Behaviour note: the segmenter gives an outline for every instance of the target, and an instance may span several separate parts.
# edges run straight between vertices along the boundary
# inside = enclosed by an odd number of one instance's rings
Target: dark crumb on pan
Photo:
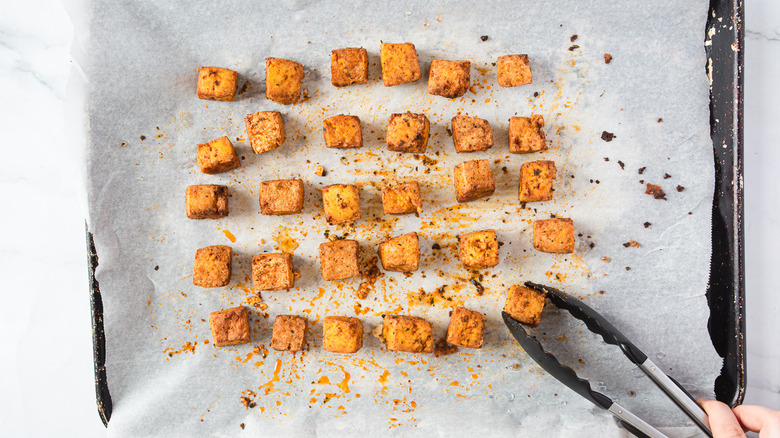
[[[440,250],[441,248],[441,247],[438,243],[434,243],[432,246],[432,249],[435,250]]]
[[[484,286],[476,279],[471,278],[470,282],[476,287],[477,291],[477,295],[480,296],[484,294],[484,290],[485,290]]]
[[[648,228],[652,225],[651,222],[645,222],[644,224],[644,228]]]
[[[604,161],[607,162],[609,162],[609,158],[608,157],[604,157]]]
[[[159,265],[156,265],[154,268],[155,271],[158,271],[159,269]]]
[[[129,144],[128,143],[123,141],[120,143],[120,147],[125,147]]]
[[[649,194],[651,195],[656,199],[661,199],[666,200],[666,195],[662,188],[660,186],[648,183],[647,182],[645,194]]]
[[[676,188],[678,192],[681,192],[685,190],[686,189],[682,186],[680,185],[679,184]]]
[[[570,39],[571,42],[575,42],[578,38],[578,36],[579,35],[575,34],[571,36]]]
[[[663,177],[664,179],[668,179],[672,177],[670,174],[666,173],[665,173]]]
[[[626,268],[625,266],[626,271],[630,271],[631,269],[631,268],[627,266]]]
[[[143,142],[146,138],[146,136],[142,135],[140,137],[141,142],[142,140]]]
[[[579,49],[579,45],[573,45],[568,48],[569,51],[573,51],[577,49]]]
[[[452,130],[448,127],[444,128],[446,129],[447,135],[451,137],[453,135]]]
[[[486,41],[490,38],[486,35],[482,35],[480,38],[484,43]]]
[[[618,163],[622,171],[625,167],[625,165],[622,161],[618,160]]]
[[[643,174],[646,169],[646,167],[642,167],[638,169],[638,174]]]
[[[633,240],[631,240],[628,242],[623,243],[623,246],[627,248],[629,247],[633,247],[637,248],[641,245],[637,242]]]
[[[245,425],[246,424],[242,423],[239,425],[242,430],[245,429]]]
[[[508,170],[509,169],[505,166],[504,165],[501,169],[505,174]]]
[[[238,94],[239,96],[244,94],[245,93],[251,88],[251,84],[249,81],[245,81],[244,83],[238,92]]]
[[[611,142],[616,136],[612,133],[605,131],[603,131],[601,137],[602,140],[606,142]]]
[[[540,95],[539,94],[538,92],[534,92],[533,96],[536,98]]]
[[[596,246],[595,245],[592,241],[590,244],[589,242],[589,248],[592,249]]]
[[[608,64],[612,61],[612,55],[608,53],[605,53],[604,56],[604,61],[607,65]]]
[[[600,290],[599,293],[599,294],[603,294],[601,295],[605,294],[605,291],[604,290]]]
[[[448,343],[444,337],[436,343],[434,351],[434,356],[439,357],[449,355],[458,352],[458,347],[454,345]]]
[[[637,394],[633,391],[629,391],[628,395],[631,397],[633,397]]]
[[[663,119],[662,118],[658,118],[657,123],[662,123],[663,121]]]

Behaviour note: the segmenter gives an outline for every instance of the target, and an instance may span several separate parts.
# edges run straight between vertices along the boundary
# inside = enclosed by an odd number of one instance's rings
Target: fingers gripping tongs
[[[567,311],[576,318],[584,322],[588,329],[602,337],[606,343],[619,346],[625,355],[635,364],[694,421],[707,436],[712,437],[706,414],[685,389],[659,369],[646,355],[597,312],[574,297],[553,288],[526,281],[525,287],[544,293],[553,305]],[[502,311],[503,318],[509,330],[523,348],[545,371],[576,392],[596,405],[611,412],[630,432],[640,437],[667,438],[667,436],[603,394],[592,390],[588,381],[578,377],[573,369],[560,363],[555,356],[545,350],[535,337],[527,333],[521,324]]]

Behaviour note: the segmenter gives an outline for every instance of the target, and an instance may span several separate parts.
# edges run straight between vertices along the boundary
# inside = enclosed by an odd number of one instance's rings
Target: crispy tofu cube
[[[193,285],[208,288],[222,287],[228,285],[231,277],[232,259],[232,251],[231,247],[223,245],[215,245],[201,248],[196,251],[193,272]]]
[[[272,338],[270,345],[274,350],[281,351],[300,351],[304,348],[306,337],[307,320],[303,317],[292,315],[278,315],[275,319],[273,327]]]
[[[387,127],[386,139],[387,145],[389,150],[394,151],[412,153],[424,153],[426,149],[430,130],[430,124],[428,118],[423,114],[404,113],[402,114],[392,114]]]
[[[458,153],[465,153],[479,151],[484,151],[493,147],[493,136],[491,128],[488,121],[477,117],[461,116],[456,116],[452,118],[452,131],[455,148]]]
[[[326,316],[323,321],[323,349],[330,352],[343,353],[354,353],[358,351],[362,348],[363,340],[363,327],[362,323],[358,318],[341,316]]]
[[[339,115],[328,118],[324,122],[324,137],[327,148],[338,148],[342,149],[355,148],[359,148],[363,146],[362,131],[359,117],[350,115]]]
[[[300,63],[289,60],[270,57],[266,59],[266,98],[281,104],[292,104],[298,102],[300,98],[303,78],[304,76],[303,67]]]
[[[388,271],[409,272],[417,270],[419,266],[420,255],[418,237],[416,232],[410,233],[395,237],[385,241],[379,245],[379,255],[383,268]]]
[[[481,348],[484,340],[484,317],[482,313],[461,307],[456,307],[452,312],[447,332],[447,342],[453,345],[466,348]]]
[[[381,44],[380,54],[383,80],[385,86],[392,86],[417,81],[421,76],[421,71],[416,49],[413,43],[406,42],[406,43],[395,44],[385,43]]]
[[[509,55],[499,56],[497,60],[497,73],[499,85],[503,87],[513,87],[532,83],[532,74],[529,61],[528,56],[523,53],[518,55]]]
[[[215,219],[225,217],[229,215],[228,202],[227,186],[221,185],[194,185],[187,187],[186,191],[185,202],[187,217],[191,219]]]
[[[418,317],[395,315],[387,315],[383,321],[382,332],[382,336],[385,342],[387,350],[392,351],[415,353],[430,353],[434,351],[433,328],[432,323],[422,318]]]
[[[384,213],[398,215],[414,213],[418,214],[422,212],[422,206],[419,185],[416,181],[414,182],[399,184],[385,188],[382,192],[382,200]]]
[[[478,160],[466,161],[455,166],[454,171],[454,182],[456,193],[457,202],[465,202],[488,196],[494,193],[495,189],[495,184],[489,160]]]
[[[332,51],[331,66],[331,81],[334,86],[340,87],[355,84],[363,84],[367,82],[368,76],[368,58],[366,49],[362,48],[345,48]]]
[[[360,218],[360,214],[359,191],[357,186],[351,185],[336,184],[327,186],[322,189],[324,211],[327,222],[331,224],[337,224],[354,221]]]
[[[231,170],[240,167],[240,160],[230,140],[225,135],[209,142],[198,145],[197,156],[197,161],[200,169],[203,173],[210,174],[215,174]]]
[[[359,275],[358,259],[358,242],[354,240],[336,240],[323,243],[319,246],[319,250],[321,265],[321,270],[323,278],[328,281],[345,279],[355,277]]]
[[[521,286],[512,286],[508,291],[506,302],[503,310],[514,319],[524,324],[534,327],[539,326],[541,315],[545,302],[545,295],[543,292]]]
[[[302,180],[296,179],[291,180],[283,180],[265,181],[260,184],[259,191],[259,201],[261,209],[261,213],[267,215],[282,215],[299,213],[302,209],[304,198],[304,185]]]
[[[542,115],[532,115],[529,117],[511,117],[509,121],[509,145],[511,153],[529,153],[542,151],[546,149],[546,138],[545,133],[541,130],[544,126],[544,121]]]
[[[210,313],[209,317],[212,336],[215,345],[220,347],[236,345],[250,342],[251,337],[248,316],[246,310],[243,306],[218,311]]]
[[[481,269],[496,266],[499,262],[499,247],[495,230],[485,230],[470,233],[460,236],[459,243],[459,257],[461,262],[465,267],[470,268]]]
[[[284,124],[281,113],[274,111],[262,111],[256,113],[250,114],[245,117],[246,130],[253,150],[256,154],[267,152],[281,146],[285,140],[285,131]]]
[[[237,87],[237,72],[227,69],[215,67],[200,67],[198,70],[197,97],[205,100],[228,101],[234,101]]]
[[[573,222],[570,218],[554,218],[543,220],[537,220],[533,222],[533,242],[534,248],[540,251],[550,253],[573,253],[575,245],[574,229]]]
[[[455,98],[464,95],[468,90],[470,86],[470,61],[450,61],[433,59],[430,66],[428,85],[428,94],[437,95],[450,98]]]
[[[294,287],[293,259],[292,254],[286,253],[268,253],[254,256],[252,260],[252,275],[255,288],[262,291],[268,291],[288,289]]]
[[[547,201],[553,199],[553,181],[556,177],[557,171],[554,161],[534,161],[525,163],[521,166],[520,175],[520,180],[518,196],[521,202],[528,202]]]

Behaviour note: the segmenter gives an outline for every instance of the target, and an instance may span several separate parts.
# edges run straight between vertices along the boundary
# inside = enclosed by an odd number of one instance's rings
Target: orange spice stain
[[[280,391],[274,388],[274,383],[279,381],[279,372],[280,374],[282,364],[281,359],[277,359],[272,379],[267,382],[259,387],[267,395],[273,392]]]
[[[279,251],[286,253],[293,254],[294,250],[298,248],[299,243],[288,235],[288,230],[282,227],[272,237],[275,242],[277,242],[276,249]]]
[[[333,393],[326,393],[324,398],[323,401],[324,404],[327,404],[332,398],[337,397],[337,394]]]
[[[328,377],[327,376],[323,376],[315,383],[318,384],[329,384],[331,383]]]
[[[234,243],[236,242],[236,238],[234,234],[230,231],[226,229],[222,229],[218,227],[217,228],[218,230],[222,231],[226,238],[232,242]]]
[[[385,371],[381,374],[377,380],[382,386],[381,392],[382,394],[386,394],[388,389],[387,384],[390,373],[388,370],[383,370]]]
[[[192,343],[188,341],[179,348],[181,349],[175,349],[171,347],[165,348],[163,351],[163,353],[167,354],[168,358],[172,357],[177,354],[184,353],[195,353],[195,348],[198,342]]]
[[[344,373],[344,377],[342,381],[335,386],[338,386],[345,393],[349,393],[350,391],[349,387],[348,386],[349,380],[351,376],[350,373],[345,370],[344,366],[340,365],[339,366]]]

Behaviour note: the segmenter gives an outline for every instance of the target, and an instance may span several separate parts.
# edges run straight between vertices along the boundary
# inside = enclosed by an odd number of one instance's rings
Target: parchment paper
[[[707,2],[647,1],[463,2],[394,2],[373,4],[305,1],[266,2],[88,1],[79,40],[86,54],[79,64],[86,76],[89,223],[101,262],[96,273],[104,299],[109,387],[114,405],[109,430],[115,436],[190,436],[203,435],[326,436],[372,434],[407,436],[487,434],[494,436],[617,436],[614,420],[545,374],[512,339],[499,318],[507,287],[527,280],[548,283],[581,297],[603,314],[696,396],[710,396],[721,363],[708,338],[705,294],[710,258],[710,212],[714,177],[703,38]],[[584,377],[656,426],[688,427],[691,423],[616,349],[605,345],[566,315],[547,308],[537,334]],[[485,347],[442,357],[387,352],[369,333],[387,313],[419,315],[433,320],[437,339],[445,333],[450,308],[458,303],[486,313]],[[384,238],[412,231],[420,233],[422,268],[410,276],[386,272],[372,283],[366,276],[340,282],[322,281],[316,250],[327,234],[357,238],[367,260]],[[263,292],[260,305],[251,286],[251,256],[297,245],[293,260],[300,275],[291,291]],[[431,120],[431,140],[425,157],[387,152],[383,137],[390,113],[423,111]],[[304,64],[307,100],[291,107],[264,99],[264,57],[290,58]],[[457,235],[494,227],[502,243],[499,266],[482,272],[483,296],[469,280],[480,277],[462,268],[457,259]],[[386,88],[380,83],[379,42],[414,42],[423,68],[423,78],[415,83]],[[256,189],[262,180],[301,177],[307,186],[302,214],[273,218],[260,215]],[[214,243],[231,245],[236,253],[230,286],[205,290],[191,285],[194,250]],[[466,204],[455,202],[451,168],[460,161],[490,157],[497,186],[494,196]],[[427,70],[431,58],[471,60],[472,91],[455,101],[426,94]],[[360,183],[363,218],[353,227],[327,226],[321,212],[320,188],[330,183]],[[559,169],[554,201],[520,206],[516,198],[520,164],[536,159],[554,159]],[[208,312],[243,304],[250,308],[253,330],[252,344],[217,349],[210,338]],[[554,215],[573,218],[578,235],[575,255],[551,255],[532,249],[530,221]],[[363,349],[355,355],[331,354],[321,350],[321,320],[324,315],[360,316],[367,330]],[[230,217],[218,220],[188,221],[183,210],[185,186],[210,183],[229,185]],[[242,117],[258,110],[282,111],[289,139],[281,148],[259,156],[251,153]],[[485,153],[456,154],[447,128],[457,112],[489,119],[496,145]],[[551,149],[532,155],[509,155],[507,141],[508,117],[542,113]],[[196,68],[207,64],[238,70],[243,91],[234,102],[207,102],[195,97]],[[337,89],[330,84],[330,50],[363,46],[369,51],[370,84]],[[381,213],[380,188],[391,180],[412,178],[422,184],[424,213],[390,219]],[[242,159],[242,169],[213,176],[200,173],[195,162],[196,145],[223,135],[232,138]],[[294,355],[267,349],[275,315],[305,314],[311,323],[308,350]],[[325,149],[321,133],[322,119],[341,113],[358,115],[363,123],[365,148],[352,151]],[[493,64],[498,55],[528,53],[534,77],[532,86],[498,88]],[[645,194],[645,183],[661,184],[667,195],[664,201]],[[443,295],[428,306],[415,297],[443,287]],[[362,282],[371,290],[365,301],[354,298]],[[323,178],[313,173],[318,164],[328,172]],[[601,139],[604,130],[616,136],[611,142]]]

